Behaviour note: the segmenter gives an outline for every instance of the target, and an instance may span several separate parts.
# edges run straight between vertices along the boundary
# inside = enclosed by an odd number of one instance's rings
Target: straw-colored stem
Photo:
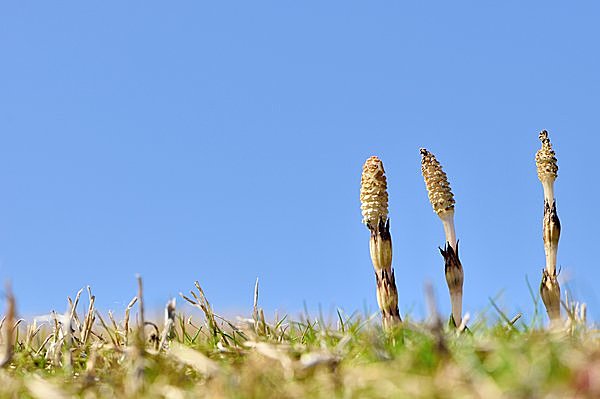
[[[442,222],[445,234],[446,240],[453,248],[456,252],[457,246],[457,242],[455,229],[454,218],[454,209],[450,209],[452,210],[445,211],[439,214],[439,216]]]
[[[452,315],[454,322],[457,327],[462,323],[462,310],[463,290],[464,272],[458,254],[458,242],[456,236],[454,220],[454,209],[439,213],[439,216],[442,222],[448,247],[452,249],[446,249],[446,254],[442,253],[445,261],[445,273],[450,295],[452,311]]]
[[[452,316],[457,327],[462,323],[462,305],[463,291],[464,273],[458,254],[458,242],[456,242],[456,250],[447,242],[444,248],[445,249],[439,248],[445,262],[445,275],[450,294],[452,310]]]
[[[541,182],[543,187],[544,195],[544,199],[550,204],[554,202],[554,178],[544,178]]]
[[[370,254],[373,266],[375,270],[390,269],[392,264],[392,246],[391,235],[389,229],[389,218],[384,225],[382,219],[377,227],[369,227],[371,234],[369,245],[370,249]]]
[[[377,299],[382,315],[382,322],[384,329],[390,329],[397,325],[401,322],[398,306],[398,295],[395,280],[394,270],[391,267],[390,269],[375,270],[377,289]]]
[[[463,295],[462,290],[454,292],[451,291],[450,294],[452,310],[452,315],[455,325],[458,329],[462,322],[462,305]]]
[[[560,319],[560,287],[558,282],[556,273],[550,274],[545,268],[542,275],[542,279],[540,287],[540,293],[549,317],[553,323]]]
[[[401,322],[398,306],[398,293],[396,288],[394,271],[392,267],[392,248],[391,235],[389,229],[389,219],[384,223],[382,218],[376,227],[368,226],[371,232],[370,245],[372,263],[375,268],[377,301],[382,314],[382,322],[385,329],[389,329]]]
[[[545,199],[544,209],[543,228],[543,236],[546,259],[546,266],[543,272],[540,290],[541,296],[549,317],[554,322],[560,319],[560,287],[557,278],[558,273],[556,268],[557,260],[558,242],[559,242],[561,227],[556,208],[556,202],[552,201],[552,205]]]
[[[556,270],[558,245],[561,229],[560,221],[558,216],[555,201],[552,202],[552,205],[546,200],[544,206],[543,231],[543,236],[546,259],[546,271],[551,275],[556,275]]]

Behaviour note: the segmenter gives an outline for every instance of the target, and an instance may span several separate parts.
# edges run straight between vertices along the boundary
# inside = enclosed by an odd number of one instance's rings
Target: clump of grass
[[[462,265],[459,258],[458,243],[456,236],[454,219],[455,207],[455,200],[448,181],[447,176],[439,162],[433,154],[424,148],[420,148],[421,160],[421,168],[429,199],[435,212],[440,218],[442,222],[446,238],[446,244],[440,250],[445,262],[445,275],[450,294],[452,310],[451,320],[457,327],[461,325],[462,321],[462,308],[464,273]]]
[[[543,270],[540,291],[542,299],[551,320],[555,321],[560,319],[560,287],[557,279],[558,275],[556,267],[558,246],[560,236],[561,226],[556,207],[556,201],[554,197],[554,183],[557,177],[558,168],[556,156],[546,130],[544,130],[538,135],[542,145],[541,149],[537,151],[535,158],[538,177],[542,184],[544,193],[543,239],[546,258],[546,264]]]
[[[600,368],[600,342],[598,330],[588,327],[577,314],[582,313],[577,304],[570,304],[574,318],[568,328],[545,330],[504,315],[496,322],[486,321],[486,315],[481,315],[471,327],[471,334],[461,334],[440,322],[431,294],[429,322],[404,322],[391,331],[385,332],[367,315],[338,313],[337,323],[306,315],[298,320],[285,318],[268,321],[255,301],[254,318],[241,318],[231,321],[218,315],[199,284],[195,283],[194,291],[182,296],[188,305],[187,315],[171,301],[166,305],[166,323],[155,323],[140,315],[143,294],[140,290],[124,319],[101,315],[93,306],[87,306],[81,313],[78,299],[71,301],[72,306],[63,316],[57,315],[47,324],[23,323],[15,329],[15,322],[3,325],[13,327],[14,336],[3,335],[3,345],[11,344],[15,353],[0,372],[0,397],[67,398],[75,397],[96,398],[251,398],[255,397],[302,398],[360,397],[367,398],[410,397],[414,398],[453,397],[469,398],[598,397],[600,390],[597,373]],[[127,338],[143,336],[144,342]],[[88,299],[95,298],[88,289]],[[81,320],[93,320],[89,325]]]
[[[388,216],[388,204],[387,181],[382,161],[378,157],[372,156],[364,164],[362,173],[360,195],[363,222],[370,231],[370,253],[373,266],[375,271],[377,287],[376,291],[378,304],[382,314],[383,327],[389,330],[401,322],[398,306],[398,295],[395,280],[394,270],[392,266],[392,246],[390,230],[390,222]]]

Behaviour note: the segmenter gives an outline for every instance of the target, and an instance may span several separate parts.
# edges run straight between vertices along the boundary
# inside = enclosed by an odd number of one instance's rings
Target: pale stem
[[[550,178],[544,178],[542,181],[543,188],[544,192],[544,197],[547,202],[551,205],[553,204],[554,200],[554,179]]]
[[[550,275],[555,275],[557,259],[557,253],[558,247],[557,245],[549,244],[550,245],[545,245],[546,263],[546,269]]]
[[[439,216],[441,218],[447,242],[451,245],[455,252],[457,248],[456,244],[457,244],[455,229],[454,220],[454,210],[451,210],[440,213]]]
[[[462,301],[463,297],[462,292],[452,292],[450,293],[452,309],[452,313],[455,323],[457,327],[461,325],[462,319],[462,313],[461,315],[462,307]]]

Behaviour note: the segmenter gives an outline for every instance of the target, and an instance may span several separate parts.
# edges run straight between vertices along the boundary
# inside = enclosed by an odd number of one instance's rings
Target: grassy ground
[[[111,314],[102,315],[95,310],[90,292],[90,307],[78,313],[78,297],[73,299],[73,311],[66,315],[53,317],[49,323],[37,325],[13,320],[9,311],[3,327],[4,366],[0,371],[0,397],[66,398],[70,397],[99,398],[143,397],[154,398],[268,398],[340,397],[345,398],[545,398],[600,397],[600,343],[598,330],[588,327],[575,307],[568,305],[564,324],[551,329],[543,328],[537,317],[527,324],[499,313],[499,321],[491,324],[482,319],[473,320],[467,329],[460,332],[440,320],[432,306],[429,320],[422,322],[405,321],[402,327],[392,332],[381,331],[377,318],[339,315],[336,325],[327,325],[322,320],[306,317],[296,321],[285,319],[268,323],[257,306],[251,319],[223,320],[213,312],[198,285],[186,299],[200,310],[191,317],[184,316],[170,306],[164,324],[146,323],[144,330],[136,327],[144,322],[141,290],[121,320],[115,320]],[[13,355],[5,344],[7,339],[16,342]],[[12,338],[7,326],[17,322],[18,326]]]

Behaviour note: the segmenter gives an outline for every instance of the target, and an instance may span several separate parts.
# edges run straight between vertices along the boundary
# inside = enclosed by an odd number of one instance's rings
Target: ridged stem
[[[456,236],[454,220],[454,209],[438,214],[442,222],[446,238],[447,245],[452,248],[454,255],[450,255],[448,249],[445,256],[443,252],[445,264],[445,273],[450,295],[453,319],[456,326],[461,326],[462,318],[463,285],[464,277],[464,273],[458,254],[458,242]]]
[[[543,271],[542,280],[540,287],[540,293],[549,317],[553,323],[560,319],[560,286],[557,278],[558,274],[556,269],[558,245],[561,230],[560,221],[557,214],[555,200],[550,207],[549,201],[545,201],[544,207],[543,230],[543,236],[546,261],[546,266]]]
[[[551,204],[554,202],[554,179],[545,179],[541,181],[543,188],[545,201]]]
[[[540,287],[540,293],[549,317],[552,322],[555,323],[560,319],[560,287],[557,278],[557,274],[551,274],[544,268],[542,275],[542,279]]]
[[[381,218],[378,227],[370,229],[371,233],[370,243],[371,257],[375,272],[376,282],[376,292],[377,300],[382,316],[382,322],[384,329],[390,329],[397,325],[401,322],[398,306],[398,294],[395,279],[394,271],[392,267],[392,248],[391,235],[389,229],[389,218],[385,224]]]
[[[551,206],[549,202],[545,201],[544,207],[543,230],[543,238],[546,257],[546,269],[549,274],[552,275],[556,274],[557,255],[559,238],[560,238],[561,227],[559,218],[557,214],[556,203],[554,200]]]
[[[454,216],[454,209],[440,213],[439,216],[442,222],[446,239],[450,244],[456,252],[457,246],[457,241],[455,229]]]
[[[443,249],[440,247],[440,251],[444,259],[445,265],[445,275],[451,299],[452,312],[452,316],[456,326],[458,327],[462,321],[462,307],[463,291],[464,273],[458,254],[458,242],[456,242],[456,251],[448,241]]]

